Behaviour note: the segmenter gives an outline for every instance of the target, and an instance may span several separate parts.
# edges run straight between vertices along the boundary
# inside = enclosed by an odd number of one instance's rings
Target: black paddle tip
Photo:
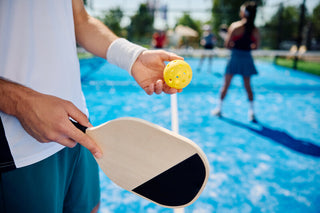
[[[132,190],[135,191],[134,192],[155,202],[161,205],[172,207],[176,207],[186,205],[193,201],[198,194],[202,187],[205,182],[206,176],[206,168],[202,160],[198,154],[195,154],[171,168],[148,181]]]

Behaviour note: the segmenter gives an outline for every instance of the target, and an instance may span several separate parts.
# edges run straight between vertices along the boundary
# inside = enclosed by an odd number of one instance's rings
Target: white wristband
[[[126,70],[131,76],[131,70],[134,63],[140,54],[147,49],[135,44],[134,44],[123,38],[119,38],[112,42],[108,49],[106,56],[106,59],[111,63],[116,65],[121,68]]]

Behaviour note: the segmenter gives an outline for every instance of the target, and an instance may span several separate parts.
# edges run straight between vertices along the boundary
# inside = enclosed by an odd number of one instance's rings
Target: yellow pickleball
[[[173,88],[180,89],[184,88],[191,82],[192,76],[192,70],[188,63],[182,60],[174,60],[167,64],[167,65],[164,70],[164,79],[167,85]]]

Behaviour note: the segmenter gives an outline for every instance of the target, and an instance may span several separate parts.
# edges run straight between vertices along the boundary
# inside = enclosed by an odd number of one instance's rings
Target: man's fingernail
[[[98,152],[97,151],[94,155],[97,159],[101,159],[103,157],[102,153]]]

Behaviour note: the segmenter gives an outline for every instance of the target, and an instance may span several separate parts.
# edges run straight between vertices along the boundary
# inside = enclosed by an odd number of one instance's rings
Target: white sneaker
[[[252,122],[257,123],[257,122],[254,112],[251,110],[249,110],[248,115],[249,121]]]
[[[211,111],[211,115],[219,117],[222,117],[222,113],[220,108],[216,107],[218,108],[216,108]]]

